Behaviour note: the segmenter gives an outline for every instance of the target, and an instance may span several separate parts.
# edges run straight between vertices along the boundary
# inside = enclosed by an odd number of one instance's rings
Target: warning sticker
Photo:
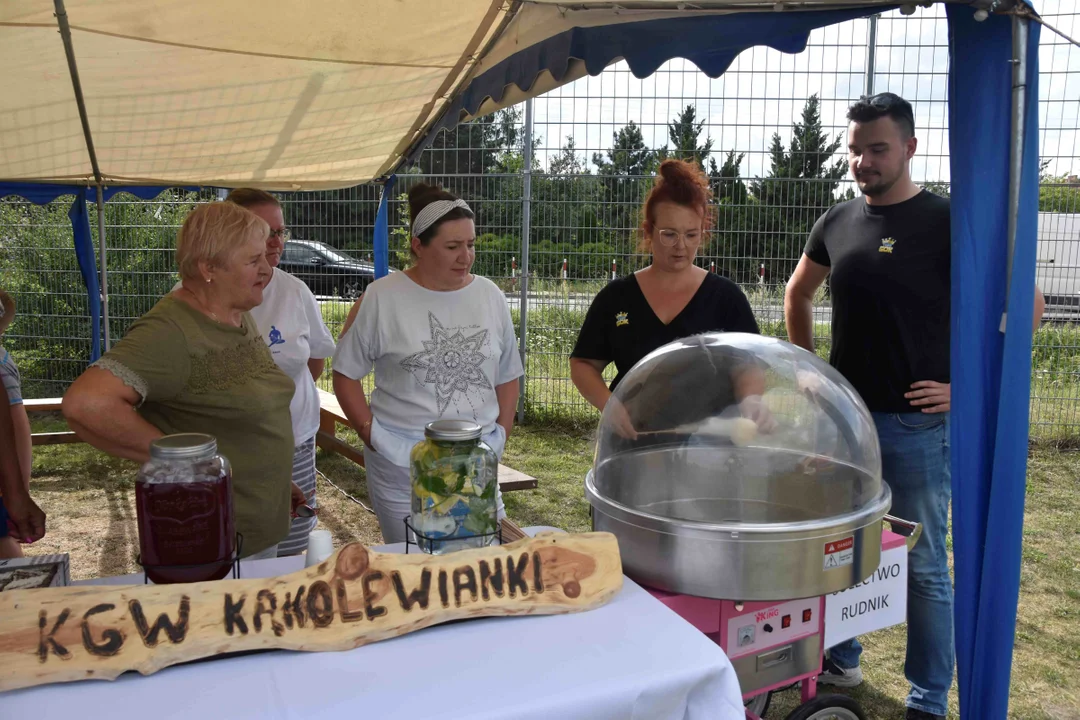
[[[850,536],[840,540],[826,543],[824,546],[824,569],[827,570],[847,565],[853,564],[854,548],[854,537]]]

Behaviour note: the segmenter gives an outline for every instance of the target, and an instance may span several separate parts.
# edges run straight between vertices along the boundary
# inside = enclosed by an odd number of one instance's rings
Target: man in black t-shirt
[[[951,486],[949,440],[950,382],[950,200],[921,189],[911,181],[909,165],[917,146],[912,105],[892,93],[862,99],[848,109],[849,168],[864,197],[836,204],[817,220],[785,293],[785,317],[790,341],[813,351],[812,300],[816,291],[831,272],[832,338],[830,361],[852,384],[873,414],[881,446],[883,475],[893,492],[892,515],[922,523],[923,535],[910,554],[908,584],[908,637],[905,673],[912,687],[906,701],[908,719],[944,717],[954,669],[953,600],[946,544]],[[830,649],[819,683],[850,687],[861,683],[860,644],[853,639]],[[1036,287],[1036,328],[1042,311],[1042,296]]]

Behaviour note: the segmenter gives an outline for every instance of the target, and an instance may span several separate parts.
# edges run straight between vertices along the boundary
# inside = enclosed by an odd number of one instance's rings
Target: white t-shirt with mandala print
[[[432,291],[418,285],[402,271],[377,280],[366,288],[357,316],[348,333],[339,340],[333,360],[333,370],[358,381],[374,369],[375,388],[369,399],[375,419],[372,428],[372,446],[396,465],[407,465],[412,441],[422,439],[425,424],[438,419],[469,419],[482,426],[485,437],[502,434],[496,426],[499,410],[494,387],[519,378],[523,373],[512,320],[503,292],[487,278],[476,276],[465,288],[448,292]]]

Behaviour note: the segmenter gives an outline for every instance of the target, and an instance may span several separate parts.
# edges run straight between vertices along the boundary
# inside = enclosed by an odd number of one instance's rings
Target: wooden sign
[[[132,669],[146,675],[178,663],[235,652],[271,649],[330,651],[350,649],[448,621],[488,616],[569,613],[597,608],[612,598],[622,586],[622,567],[616,538],[609,533],[562,534],[549,532],[509,544],[442,555],[376,553],[357,543],[346,545],[320,565],[276,578],[245,579],[171,585],[89,586],[0,592],[0,691],[49,683],[112,678]]]

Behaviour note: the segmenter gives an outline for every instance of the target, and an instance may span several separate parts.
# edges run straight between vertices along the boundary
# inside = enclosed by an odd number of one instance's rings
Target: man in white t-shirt
[[[316,482],[315,463],[315,439],[320,423],[320,403],[315,382],[324,372],[326,359],[335,353],[334,339],[324,322],[315,296],[302,281],[277,267],[289,236],[280,203],[274,195],[258,189],[240,188],[231,191],[225,200],[246,208],[266,221],[270,227],[266,257],[274,272],[264,289],[262,303],[250,311],[278,367],[292,378],[297,387],[290,406],[295,444],[293,463],[293,483],[303,491],[307,506],[315,507]],[[317,517],[293,517],[289,535],[277,545],[277,557],[298,554],[306,550],[308,533],[315,527]]]

